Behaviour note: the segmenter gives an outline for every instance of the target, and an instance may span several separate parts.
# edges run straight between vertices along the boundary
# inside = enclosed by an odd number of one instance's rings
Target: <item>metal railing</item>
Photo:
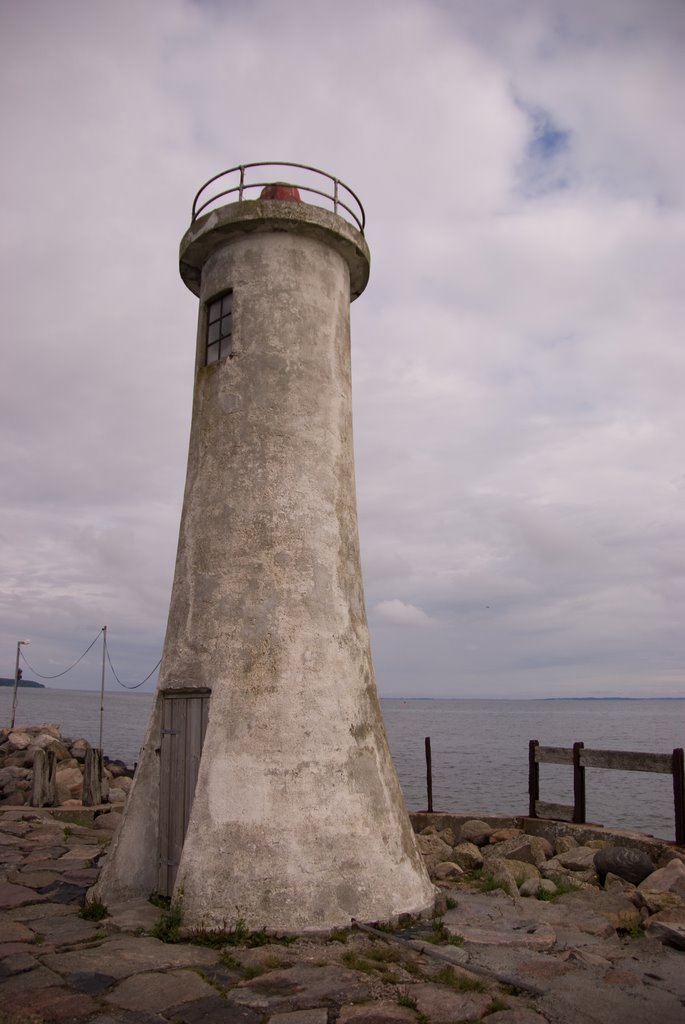
[[[365,223],[365,212],[357,195],[339,179],[319,169],[298,163],[286,162],[255,162],[237,166],[221,172],[209,179],[198,191],[193,201],[191,223],[216,202],[224,197],[237,194],[238,203],[243,201],[246,192],[285,182],[275,182],[273,178],[263,181],[246,181],[246,172],[258,168],[294,168],[325,179],[331,192],[297,181],[287,181],[288,185],[296,187],[299,191],[328,200],[332,205],[333,212],[339,215],[342,209],[363,235]],[[207,190],[221,179],[220,191],[207,195]],[[238,175],[238,182],[228,187],[221,187],[229,184],[231,175]],[[258,194],[249,198],[259,198]]]

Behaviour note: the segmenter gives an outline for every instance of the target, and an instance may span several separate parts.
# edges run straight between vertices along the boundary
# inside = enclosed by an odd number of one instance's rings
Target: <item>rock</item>
[[[457,878],[463,876],[464,872],[462,868],[456,863],[448,861],[437,864],[433,871],[433,877],[439,880],[447,880]]]
[[[468,841],[461,841],[455,846],[452,857],[453,861],[459,865],[463,870],[473,870],[482,867],[483,863],[483,856],[477,845]]]
[[[436,835],[419,835],[416,837],[419,849],[424,859],[427,868],[430,873],[438,864],[452,859],[453,852],[451,847],[446,844]]]
[[[101,814],[96,817],[93,824],[94,828],[109,831],[114,831],[118,826],[123,816],[119,812],[113,811],[109,811],[111,812]]]
[[[509,867],[509,862],[504,859],[495,857],[489,859],[484,862],[483,875],[493,881],[509,895],[515,897],[519,896],[518,887],[514,877]]]
[[[69,747],[63,742],[61,738],[57,738],[51,733],[44,731],[34,737],[32,741],[32,746],[42,749],[48,750],[54,753],[58,761],[70,760],[71,758]]]
[[[526,881],[534,880],[537,884],[542,879],[539,870],[532,864],[507,858],[505,862],[515,881],[518,887]]]
[[[118,787],[113,787],[109,789],[107,799],[109,803],[125,803],[127,795],[126,792]]]
[[[339,1003],[362,1002],[370,997],[369,978],[358,972],[335,966],[314,966],[306,964],[298,964],[291,968],[272,971],[262,976],[242,982],[227,995],[228,1003],[251,1007],[267,1013],[292,1009],[306,1009],[324,1005],[331,1005]]]
[[[557,855],[553,860],[557,862],[562,868],[572,871],[592,871],[596,871],[595,860],[597,853],[594,849],[582,846],[579,846],[568,851]]]
[[[639,881],[638,888],[641,894],[650,893],[670,893],[685,898],[685,864],[678,859],[673,859],[664,867],[652,872]]]
[[[480,820],[476,819],[470,819],[461,826],[459,840],[470,842],[479,847],[487,844],[493,831],[492,827]]]
[[[154,971],[162,971],[180,968],[201,968],[217,963],[216,951],[201,947],[184,944],[167,944],[151,937],[136,937],[125,935],[117,935],[98,946],[59,953],[49,954],[42,958],[46,966],[62,974],[70,972],[93,971],[108,974],[118,979],[123,979],[133,974]]]
[[[555,840],[554,847],[554,853],[557,854],[567,852],[575,847],[579,845],[576,839],[571,836],[560,836]]]
[[[487,1016],[485,1019],[486,1024],[547,1024],[547,1018],[531,1009],[518,1007],[510,1009],[501,1010]]]
[[[338,1024],[416,1024],[416,1015],[412,1009],[389,1000],[380,1000],[367,1004],[343,1006],[338,1017]],[[295,1013],[272,1015],[269,1024],[300,1024],[293,1018],[302,1016],[306,1013],[318,1013],[322,1010],[312,1010]],[[325,1017],[322,1024],[326,1024]]]
[[[67,789],[69,793],[67,799],[71,798],[80,799],[82,795],[83,785],[83,776],[79,767],[68,766],[66,767],[59,766],[56,772],[56,783],[59,791],[63,787]]]
[[[455,846],[457,841],[453,829],[448,827],[437,832],[437,836],[450,847]]]
[[[575,912],[587,911],[589,915],[602,915],[613,929],[623,931],[631,931],[638,928],[641,923],[641,916],[639,910],[628,900],[616,894],[594,889],[590,891],[580,891],[560,896],[556,904]]]
[[[607,874],[611,873],[637,885],[653,872],[654,866],[650,857],[644,851],[617,846],[608,846],[597,851],[594,856],[594,866],[602,885]]]
[[[504,828],[492,831],[489,837],[489,843],[494,844],[507,841],[507,840],[514,839],[524,834],[522,829],[512,827],[510,828]]]
[[[484,1015],[491,1002],[491,997],[483,993],[473,992],[458,992],[446,987],[427,984],[417,984],[412,986],[412,994],[416,1001],[418,1012],[428,1018],[434,1024],[452,1024],[459,1021],[478,1020]]]
[[[9,746],[12,751],[25,750],[31,744],[32,738],[28,733],[15,731],[9,734],[8,739]]]
[[[654,917],[645,923],[645,930],[651,937],[658,938],[662,943],[673,946],[679,949],[685,950],[685,920],[681,923],[673,923]]]
[[[520,861],[524,861],[539,867],[546,862],[552,853],[551,844],[546,840],[538,837],[518,834],[511,838],[493,845],[493,836],[490,837],[490,845],[484,852],[484,857],[495,856]]]
[[[106,1002],[119,1007],[133,1011],[149,1011],[159,1012],[193,1000],[215,995],[215,990],[192,971],[183,969],[166,973],[156,972],[140,973],[121,982],[112,992],[105,996]]]
[[[636,897],[637,891],[635,885],[616,875],[608,873],[604,881],[604,887],[607,892],[612,892],[624,896],[629,899],[637,905],[639,901]]]
[[[90,745],[84,738],[80,738],[75,740],[70,749],[71,756],[80,762],[85,761],[86,753],[90,746]]]
[[[537,898],[541,892],[548,894],[551,896],[557,893],[557,887],[551,880],[538,877],[531,877],[523,882],[519,887],[520,896]]]
[[[151,931],[159,921],[161,914],[161,909],[152,905],[147,899],[136,899],[113,905],[108,908],[110,915],[106,923],[109,929],[125,932],[147,931]]]

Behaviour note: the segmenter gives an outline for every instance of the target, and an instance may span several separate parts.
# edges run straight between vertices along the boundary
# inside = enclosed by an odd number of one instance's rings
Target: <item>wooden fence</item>
[[[586,823],[586,803],[585,768],[594,768],[672,774],[675,812],[675,842],[685,846],[685,765],[683,748],[677,748],[670,754],[585,749],[583,742],[575,742],[572,748],[540,746],[539,741],[532,739],[529,743],[529,817],[541,817],[577,823]],[[571,806],[540,801],[539,764],[570,764],[573,769],[574,802]]]

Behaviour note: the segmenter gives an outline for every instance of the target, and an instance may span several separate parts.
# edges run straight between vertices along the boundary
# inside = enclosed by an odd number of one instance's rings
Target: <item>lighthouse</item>
[[[369,278],[369,251],[364,236],[364,212],[355,194],[333,176],[296,164],[239,165],[210,180],[195,197],[192,222],[180,245],[180,277],[199,301],[192,419],[184,499],[168,624],[154,705],[129,800],[94,893],[108,903],[157,892],[176,900],[188,927],[219,930],[241,920],[248,928],[291,933],[323,932],[359,921],[388,921],[433,907],[434,892],[417,848],[387,744],[373,672],[360,566],[353,455],[350,354],[350,303],[362,294]],[[290,183],[273,182],[285,170]]]

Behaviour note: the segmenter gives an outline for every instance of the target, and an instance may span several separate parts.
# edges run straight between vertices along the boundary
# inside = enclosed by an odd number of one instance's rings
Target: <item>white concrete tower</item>
[[[329,195],[334,211],[304,202],[295,186],[270,185],[247,200],[246,172],[266,165],[244,165],[211,180],[213,211],[197,217],[198,193],[191,226],[180,244],[180,271],[185,284],[200,299],[193,412],[184,503],[167,632],[154,709],[126,812],[95,891],[105,902],[160,891],[181,899],[184,923],[214,930],[241,919],[249,928],[293,932],[322,931],[360,921],[386,920],[432,907],[434,892],[419,855],[385,737],[372,666],[360,568],[353,460],[349,304],[362,293],[369,277],[369,253],[363,234],[363,212],[354,194],[330,175],[314,180],[309,167],[297,170],[299,188],[315,196]]]

